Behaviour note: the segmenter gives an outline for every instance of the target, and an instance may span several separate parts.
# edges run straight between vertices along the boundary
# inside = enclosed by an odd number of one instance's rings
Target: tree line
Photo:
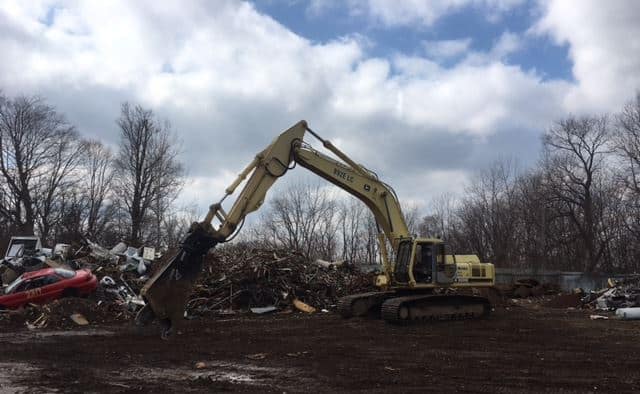
[[[183,184],[184,168],[178,159],[179,145],[169,123],[142,106],[124,103],[113,127],[119,134],[119,142],[113,149],[99,141],[83,137],[76,127],[42,98],[35,96],[8,97],[0,92],[0,239],[6,241],[11,235],[30,235],[36,233],[48,244],[77,241],[84,237],[109,246],[123,239],[134,245],[149,243],[158,246],[176,244],[183,221],[168,209],[176,198]]]
[[[492,262],[501,267],[543,268],[592,272],[637,272],[640,266],[640,108],[640,93],[617,113],[602,115],[569,116],[556,122],[542,134],[542,152],[536,164],[526,169],[519,168],[517,161],[509,158],[499,160],[476,174],[460,194],[446,194],[435,198],[429,205],[427,215],[421,217],[415,208],[405,207],[405,216],[413,235],[444,238],[452,252],[459,254],[476,253],[483,261]],[[378,259],[377,232],[373,218],[363,204],[334,197],[323,187],[310,185],[296,185],[272,200],[249,236],[264,243],[281,245],[301,251],[311,258],[340,259],[375,265]]]
[[[416,207],[405,207],[406,221],[414,235],[444,238],[452,252],[460,254],[475,253],[483,260],[502,266],[575,270],[591,272],[636,272],[640,258],[640,93],[616,114],[569,116],[554,123],[542,134],[540,158],[533,166],[522,169],[514,159],[501,159],[475,174],[461,193],[440,195],[429,202],[427,215],[420,215]],[[85,137],[44,99],[34,96],[9,97],[0,93],[0,240],[12,235],[37,233],[48,243],[76,241],[84,236],[107,246],[124,239],[133,245],[150,244],[163,248],[177,245],[194,216],[187,218],[174,204],[185,180],[185,170],[178,157],[180,144],[169,123],[141,105],[123,103],[112,127],[119,135],[118,144],[112,147]],[[355,199],[338,197],[322,184],[298,184],[272,197],[255,224],[241,234],[241,239],[298,250],[310,258],[341,259],[362,264],[376,264],[380,258],[376,223],[366,207]]]

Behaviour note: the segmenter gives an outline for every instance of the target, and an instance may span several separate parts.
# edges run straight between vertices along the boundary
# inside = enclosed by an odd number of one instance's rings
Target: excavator
[[[167,338],[184,317],[185,305],[202,266],[204,257],[213,246],[231,240],[241,228],[247,215],[261,208],[268,191],[277,180],[298,164],[364,202],[376,219],[383,272],[375,278],[376,291],[346,296],[339,300],[337,309],[344,318],[378,314],[387,322],[404,323],[416,320],[439,320],[483,317],[490,313],[491,306],[487,298],[455,289],[490,287],[494,286],[495,272],[493,264],[480,262],[476,255],[447,254],[444,242],[437,238],[416,238],[410,233],[395,191],[372,171],[357,163],[330,142],[309,128],[307,122],[303,120],[283,132],[253,159],[226,190],[221,200],[211,205],[207,214],[202,222],[192,224],[177,254],[169,260],[150,278],[140,292],[147,305],[137,314],[136,323],[143,326],[156,319],[160,322],[162,338]],[[334,154],[339,160],[317,150],[303,140],[307,132],[322,143],[323,147]],[[223,208],[222,202],[244,183],[243,187],[228,212]]]

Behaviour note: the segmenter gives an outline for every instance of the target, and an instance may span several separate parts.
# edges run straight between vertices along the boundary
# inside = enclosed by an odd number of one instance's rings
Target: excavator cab
[[[415,244],[413,268],[413,276],[416,283],[427,284],[433,283],[435,278],[434,273],[436,269],[438,262],[442,260],[442,255],[445,248],[438,248],[438,246],[443,246],[429,243],[420,243],[416,242]],[[439,249],[442,249],[442,253],[438,253]]]
[[[445,244],[439,239],[419,239],[406,240],[399,243],[394,273],[394,279],[397,284],[408,284],[414,287],[419,287],[422,285],[448,285],[454,283],[456,274],[456,264],[448,263],[445,248]]]

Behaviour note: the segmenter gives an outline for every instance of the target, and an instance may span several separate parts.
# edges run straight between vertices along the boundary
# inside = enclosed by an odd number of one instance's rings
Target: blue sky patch
[[[47,26],[52,26],[54,22],[55,18],[55,15],[58,10],[58,7],[53,6],[48,9],[44,19],[39,20]]]
[[[488,11],[477,6],[468,6],[454,11],[439,18],[430,26],[415,24],[404,26],[385,26],[378,21],[371,20],[367,15],[353,15],[344,3],[336,3],[319,13],[310,12],[307,2],[299,1],[286,2],[276,1],[257,1],[255,5],[257,10],[268,15],[295,33],[312,41],[324,43],[341,37],[359,34],[368,39],[372,44],[368,51],[368,56],[388,58],[398,53],[410,56],[427,56],[424,43],[427,41],[471,39],[467,52],[489,52],[504,32],[516,33],[520,38],[522,47],[502,58],[505,63],[516,65],[527,71],[534,71],[544,80],[561,79],[573,82],[572,65],[568,51],[568,46],[559,46],[547,36],[539,36],[526,33],[536,21],[536,6],[529,2],[498,14],[492,15]],[[465,55],[438,60],[442,67],[454,67]]]

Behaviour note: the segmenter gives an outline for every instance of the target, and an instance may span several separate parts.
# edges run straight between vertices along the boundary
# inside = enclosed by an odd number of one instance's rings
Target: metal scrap
[[[639,320],[640,318],[640,307],[633,307],[631,308],[620,308],[616,310],[616,316],[621,319],[624,320]]]
[[[37,318],[31,322],[25,322],[25,324],[29,330],[32,330],[41,328],[46,327],[47,323],[47,317],[45,313],[43,313]]]
[[[105,293],[111,295],[111,297],[106,297],[116,302],[127,307],[131,311],[136,311],[145,304],[144,300],[139,296],[137,292],[132,289],[122,275],[120,278],[119,283],[110,276],[104,276],[100,282],[101,287]]]
[[[591,292],[584,297],[582,301],[585,306],[593,308],[597,310],[614,311],[620,308],[625,308],[640,307],[640,277],[633,277],[620,282],[610,278],[608,282],[610,288]]]
[[[277,307],[273,306],[268,306],[264,307],[254,307],[250,308],[251,312],[255,314],[264,314],[276,311],[277,309]]]

